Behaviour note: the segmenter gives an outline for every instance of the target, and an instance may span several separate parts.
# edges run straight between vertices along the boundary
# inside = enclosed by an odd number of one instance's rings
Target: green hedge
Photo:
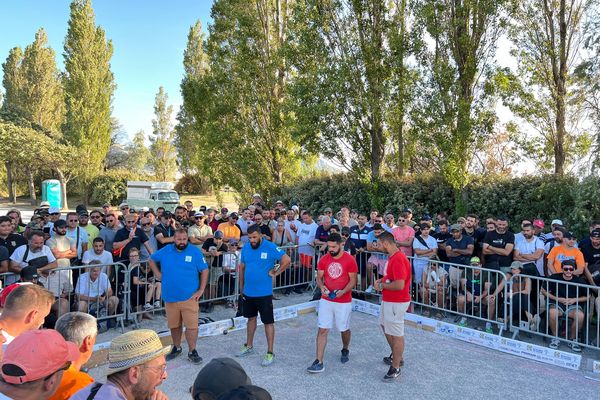
[[[588,177],[581,181],[572,176],[563,177],[547,176],[529,176],[511,179],[488,177],[479,177],[471,182],[460,195],[466,202],[466,212],[478,214],[482,219],[488,215],[507,215],[511,220],[511,226],[516,229],[523,218],[543,218],[548,225],[553,218],[560,218],[572,229],[581,234],[587,231],[588,224],[591,219],[600,218],[600,177]],[[367,213],[373,207],[381,211],[388,210],[398,214],[404,207],[412,207],[416,219],[426,213],[433,215],[439,211],[447,211],[452,221],[456,221],[457,195],[440,177],[428,176],[413,178],[384,180],[375,184],[363,182],[345,174],[309,179],[297,184],[282,187],[278,196],[267,200],[272,201],[280,199],[289,204],[295,203],[314,212],[320,212],[327,206],[338,210],[343,204]]]
[[[127,170],[116,169],[114,170],[110,170],[94,178],[91,183],[91,204],[99,205],[108,202],[114,205],[117,204],[126,199],[127,195],[127,180],[141,180],[139,174],[134,173]]]

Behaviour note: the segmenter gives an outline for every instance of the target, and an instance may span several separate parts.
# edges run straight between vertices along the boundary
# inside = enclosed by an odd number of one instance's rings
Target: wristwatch
[[[380,291],[383,290],[383,282],[379,282],[378,287],[379,285],[379,289]]]

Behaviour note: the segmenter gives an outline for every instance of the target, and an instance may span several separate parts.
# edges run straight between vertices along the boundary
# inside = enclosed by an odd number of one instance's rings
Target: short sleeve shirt
[[[344,289],[350,281],[350,273],[358,273],[358,267],[355,258],[343,251],[341,258],[337,259],[328,254],[320,258],[317,269],[324,272],[323,278],[325,287],[331,292]],[[323,300],[332,301],[338,303],[348,303],[352,301],[351,290],[340,297],[338,297],[331,299],[326,295],[322,295]]]
[[[132,240],[128,243],[122,251],[120,256],[117,260],[127,260],[130,249],[133,248],[140,249],[143,243],[149,240],[147,236],[140,227],[135,229],[135,235]],[[121,228],[117,233],[114,238],[114,242],[120,242],[126,240],[129,236],[129,230],[126,228]]]
[[[77,245],[77,258],[81,258],[83,254],[82,247],[85,243],[86,246],[88,243],[88,233],[83,227],[78,227],[72,230],[67,229],[66,236],[74,241],[72,242]],[[77,239],[79,235],[79,240]]]
[[[473,238],[468,236],[463,235],[459,241],[458,241],[452,237],[446,240],[446,244],[447,248],[448,246],[454,249],[458,249],[463,250],[467,249],[469,245],[474,245]],[[458,256],[448,257],[448,261],[451,263],[465,265],[469,265],[470,261],[471,255],[460,255]]]
[[[395,240],[399,242],[403,242],[415,237],[415,230],[405,225],[405,228],[397,227],[392,231]],[[412,246],[400,246],[400,250],[407,256],[412,256]]]
[[[569,260],[575,260],[576,264],[576,268],[579,270],[584,268],[585,264],[584,255],[579,249],[575,248],[566,248],[561,245],[553,247],[548,256],[548,260],[552,259],[554,261],[553,266],[554,271],[549,271],[562,274],[562,262]]]
[[[95,281],[91,281],[90,277],[89,272],[83,273],[85,274],[80,275],[76,285],[75,292],[78,294],[84,295],[90,297],[97,297],[101,295],[106,295],[106,293],[111,286],[109,280],[108,276],[104,273],[100,272],[99,276]]]
[[[68,251],[71,247],[75,248],[75,242],[73,242],[73,239],[66,236],[56,235],[47,240],[46,244],[51,250],[56,249],[61,252]],[[71,263],[69,258],[58,258],[57,263],[58,267],[70,267]]]
[[[174,244],[169,244],[150,256],[152,260],[160,263],[162,275],[162,297],[164,301],[169,303],[185,301],[189,299],[200,287],[200,273],[208,268],[207,264],[203,255],[199,249],[192,245],[188,244],[184,250],[177,250]]]
[[[154,235],[155,237],[162,233],[163,238],[168,238],[173,237],[175,233],[175,229],[171,226],[169,226],[165,227],[165,226],[161,224],[159,224],[155,226],[154,231]],[[162,244],[157,238],[157,249],[159,250],[168,244],[170,243],[168,243]]]
[[[515,238],[513,233],[508,231],[501,234],[495,230],[493,231],[488,231],[485,236],[483,242],[484,243],[496,248],[504,249],[509,244],[515,244]],[[512,252],[507,256],[503,256],[495,254],[489,254],[485,256],[486,263],[498,263],[498,266],[504,267],[509,266],[513,261]]]
[[[427,246],[426,246],[417,238],[414,239],[413,244],[413,249],[428,250],[437,249],[437,241],[430,235],[426,239],[421,236],[420,239],[424,241]],[[415,258],[413,260],[413,264],[415,267],[420,266],[425,267],[429,261],[429,257],[420,257],[415,254]]]
[[[252,297],[260,297],[272,295],[272,278],[268,273],[273,268],[275,263],[281,259],[285,253],[273,243],[263,239],[259,247],[254,249],[249,242],[244,246],[241,252],[241,263],[245,265],[243,294]]]
[[[0,244],[0,262],[9,260],[9,252],[8,250],[5,246],[1,246]]]
[[[5,239],[0,237],[0,246],[6,247],[11,256],[15,250],[19,247],[28,243],[26,239],[22,235],[11,233]]]
[[[401,291],[395,290],[391,290],[383,289],[383,301],[401,303],[410,301],[410,293],[411,277],[412,273],[410,264],[407,257],[400,250],[393,255],[389,257],[386,274],[382,280],[384,282],[390,281],[391,282],[398,280],[404,280],[404,287]]]
[[[317,231],[318,225],[314,221],[310,224],[299,223],[301,224],[296,224],[297,228],[297,234],[299,250],[300,254],[314,255],[314,249],[307,245],[313,242]]]

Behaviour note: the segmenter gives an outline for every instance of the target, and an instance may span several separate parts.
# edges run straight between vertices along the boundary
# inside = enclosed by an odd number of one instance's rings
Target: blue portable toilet
[[[60,184],[59,180],[52,179],[48,180],[44,180],[42,183],[42,201],[46,201],[50,203],[50,207],[56,207],[62,210],[62,193]]]

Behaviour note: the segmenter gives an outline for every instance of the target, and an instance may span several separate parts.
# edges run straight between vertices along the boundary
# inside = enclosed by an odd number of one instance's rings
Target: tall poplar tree
[[[154,172],[155,178],[159,181],[172,181],[176,178],[177,166],[176,162],[177,158],[174,143],[174,131],[171,120],[173,111],[173,107],[167,104],[168,100],[168,96],[161,85],[155,99],[154,111],[155,117],[152,121],[153,132],[150,139],[151,140],[149,164]]]
[[[95,24],[95,17],[90,0],[74,0],[70,7],[71,12],[64,47],[65,71],[64,84],[66,108],[66,118],[63,130],[66,141],[82,150],[81,174],[79,178],[87,202],[89,182],[100,171],[109,149],[111,137],[111,103],[115,87],[113,74],[110,68],[110,61],[113,51],[112,41],[106,39],[104,30]]]

